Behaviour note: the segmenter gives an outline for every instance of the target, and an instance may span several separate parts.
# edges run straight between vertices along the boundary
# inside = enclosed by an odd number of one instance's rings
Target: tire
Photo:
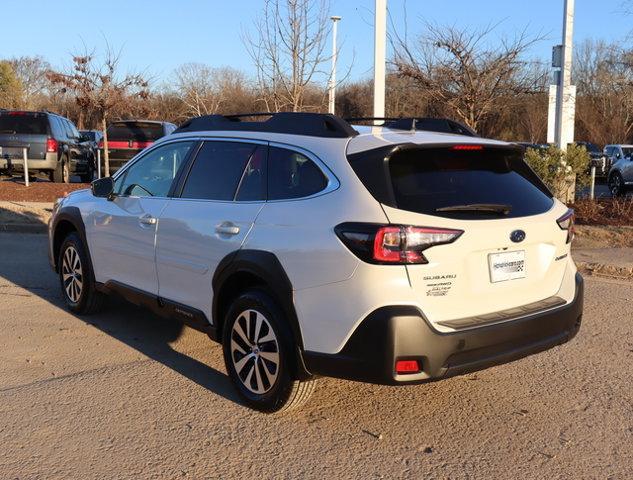
[[[608,185],[611,193],[613,197],[619,197],[625,195],[625,188],[623,179],[621,174],[616,171],[609,178]]]
[[[105,296],[96,290],[96,286],[85,246],[76,232],[71,232],[64,240],[60,249],[58,261],[60,285],[65,302],[70,311],[83,315],[94,314],[102,308]]]
[[[267,413],[284,412],[303,405],[309,398],[314,390],[316,380],[310,379],[301,381],[296,378],[296,368],[297,362],[292,332],[282,311],[268,294],[261,290],[251,290],[242,294],[235,299],[228,310],[223,326],[222,343],[226,368],[233,384],[243,401],[251,408]]]
[[[51,181],[55,183],[70,183],[70,166],[67,157],[62,157],[61,161],[59,161],[55,170],[51,172],[50,177]]]

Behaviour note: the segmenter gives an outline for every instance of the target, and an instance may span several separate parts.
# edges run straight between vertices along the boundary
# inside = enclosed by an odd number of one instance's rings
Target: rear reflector
[[[464,151],[480,151],[484,149],[485,148],[481,145],[476,145],[467,144],[463,145],[455,145],[451,147],[451,150]]]
[[[420,372],[420,368],[419,364],[417,360],[398,360],[395,365],[395,369],[397,374],[409,374],[416,373]]]

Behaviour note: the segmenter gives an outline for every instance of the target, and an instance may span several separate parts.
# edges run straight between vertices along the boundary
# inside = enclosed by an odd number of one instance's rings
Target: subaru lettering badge
[[[510,239],[515,243],[519,243],[523,241],[526,237],[526,233],[522,230],[514,230],[510,235]]]

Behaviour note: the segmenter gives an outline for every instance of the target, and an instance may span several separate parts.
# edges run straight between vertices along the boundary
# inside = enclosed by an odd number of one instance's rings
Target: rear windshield
[[[113,124],[108,127],[107,132],[109,140],[118,141],[127,141],[131,140],[136,141],[155,141],[163,136],[163,128],[161,124],[149,123],[135,122],[133,123],[127,123]]]
[[[487,148],[480,150],[452,150],[446,147],[426,149],[406,149],[393,154],[389,160],[390,188],[385,188],[392,201],[397,208],[424,214],[461,219],[507,218],[534,215],[546,212],[553,206],[553,200],[547,188],[522,159],[523,154],[514,150]],[[370,191],[376,190],[374,182],[364,182]],[[507,207],[503,213],[498,213],[505,208],[496,209],[491,207]],[[354,168],[363,180],[360,169]],[[378,193],[377,199],[381,195],[379,186]]]
[[[39,134],[44,135],[48,134],[48,123],[45,115],[22,114],[9,114],[0,114],[0,134]]]

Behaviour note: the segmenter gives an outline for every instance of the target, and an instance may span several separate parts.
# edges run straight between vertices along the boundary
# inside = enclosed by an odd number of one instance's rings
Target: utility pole
[[[573,121],[573,113],[574,105],[569,105],[566,109],[566,103],[571,102],[575,102],[575,96],[572,92],[571,83],[572,55],[574,10],[574,0],[564,0],[564,7],[563,30],[563,41],[561,59],[561,69],[558,81],[556,104],[555,135],[555,142],[560,150],[566,150],[568,143],[573,141],[573,138],[568,138],[567,132],[574,126],[568,126],[568,122]],[[573,96],[573,100],[568,97]]]
[[[330,16],[333,23],[332,34],[332,61],[331,72],[328,91],[329,97],[329,101],[328,112],[334,115],[335,111],[335,100],[336,78],[337,49],[337,25],[341,18],[340,16]]]
[[[387,0],[375,0],[374,50],[374,96],[373,117],[385,117],[385,86],[386,64],[386,28],[387,6]]]

